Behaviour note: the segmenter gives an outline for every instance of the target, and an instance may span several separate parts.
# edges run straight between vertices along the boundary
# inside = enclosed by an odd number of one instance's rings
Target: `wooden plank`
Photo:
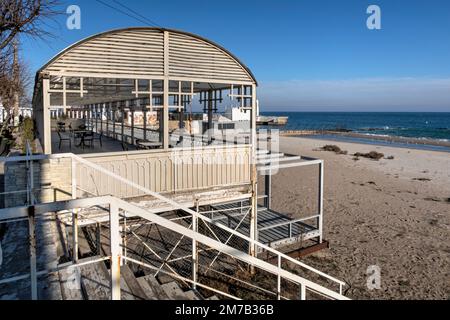
[[[71,268],[68,268],[58,271],[59,279],[61,288],[62,300],[84,300],[83,292],[81,287],[81,283],[80,270],[75,267]]]
[[[186,300],[186,297],[184,293],[180,288],[176,282],[172,282],[165,284],[161,285],[162,288],[165,292],[171,301],[172,300]]]
[[[121,274],[129,289],[130,293],[135,299],[136,300],[145,300],[148,298],[146,294],[142,288],[139,284],[133,273],[127,265],[123,265],[121,268]]]
[[[81,278],[81,286],[86,300],[110,300],[110,281],[105,272],[101,270],[101,266],[105,264],[99,263],[92,265],[92,264],[79,267]]]
[[[147,298],[147,300],[158,300],[157,296],[152,288],[151,286],[150,288],[149,282],[143,277],[138,277],[140,278],[136,278],[136,280],[144,292]]]
[[[147,282],[151,288],[157,300],[169,300],[169,298],[168,296],[157,281],[152,275],[149,275],[142,278],[146,281],[148,281]]]
[[[79,230],[78,235],[78,245],[79,257],[82,258],[88,257],[88,256],[92,255],[92,252],[89,244],[86,238],[85,237],[84,232],[81,230]]]
[[[190,290],[191,291],[184,292],[184,294],[186,298],[186,299],[191,300],[201,300],[200,298],[194,291]]]

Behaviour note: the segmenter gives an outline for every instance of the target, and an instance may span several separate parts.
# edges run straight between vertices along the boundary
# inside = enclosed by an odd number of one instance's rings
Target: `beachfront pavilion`
[[[45,154],[82,154],[84,159],[101,166],[132,183],[162,194],[185,194],[190,208],[194,207],[197,200],[206,206],[234,202],[233,206],[217,206],[214,210],[229,212],[236,210],[243,214],[246,202],[251,211],[247,226],[241,223],[237,226],[244,233],[274,246],[301,240],[315,239],[322,245],[322,202],[323,166],[321,161],[306,161],[300,157],[287,157],[272,148],[277,142],[256,134],[257,101],[256,96],[257,82],[251,71],[230,52],[207,39],[181,31],[146,27],[116,30],[95,35],[70,46],[48,62],[37,72],[33,104],[39,139]],[[317,213],[308,219],[314,222],[313,226],[305,224],[303,220],[293,220],[271,210],[271,175],[279,169],[318,164],[320,168]],[[76,175],[59,180],[71,180],[81,184],[80,195],[113,195],[123,199],[143,195],[142,190],[124,188],[94,173],[85,162],[71,171]],[[236,123],[223,121],[220,114],[231,106],[251,114],[250,121],[240,121],[238,130],[231,130]],[[86,146],[81,140],[86,131],[95,133],[95,138],[102,137],[102,141],[96,141]],[[258,196],[258,176],[264,176],[264,195]],[[203,111],[199,119],[190,112],[195,106]],[[268,212],[261,211],[257,220],[258,201]],[[57,189],[73,193],[66,186],[58,185]],[[257,232],[258,222],[262,228]]]
[[[87,152],[104,152],[127,150],[135,146],[139,147],[141,142],[153,149],[167,150],[178,145],[183,135],[188,134],[203,143],[211,144],[214,134],[207,128],[214,128],[215,113],[223,112],[226,107],[236,107],[251,114],[251,122],[247,126],[247,139],[242,139],[243,143],[250,143],[251,128],[256,127],[256,79],[248,68],[226,49],[206,39],[185,32],[155,28],[131,28],[101,33],[78,42],[64,50],[52,59],[37,72],[34,91],[33,104],[39,139],[45,154],[61,152],[60,140],[64,152],[87,153],[76,147],[76,142],[71,143],[69,149],[65,140],[69,138],[68,130],[74,130],[82,124],[106,140],[105,147],[100,147],[94,143],[95,147]],[[192,108],[197,106],[208,116],[192,115]]]
[[[327,242],[323,240],[323,161],[276,152],[266,145],[267,139],[256,133],[256,81],[251,72],[229,52],[208,40],[184,32],[154,28],[133,28],[102,33],[79,42],[60,53],[39,70],[36,77],[33,105],[39,140],[44,154],[36,154],[27,146],[25,156],[2,158],[0,164],[4,165],[3,188],[0,192],[0,224],[24,220],[23,229],[9,228],[8,258],[0,273],[0,296],[39,299],[87,299],[156,298],[150,294],[167,290],[165,295],[173,299],[186,298],[208,298],[211,293],[227,298],[246,298],[246,292],[257,292],[258,298],[308,298],[315,295],[343,300],[343,282],[298,262],[293,258],[327,247]],[[311,198],[317,203],[309,208],[298,208],[295,217],[275,211],[271,204],[271,176],[282,168],[314,166],[318,177],[313,186],[318,192]],[[220,113],[230,105],[252,115],[241,122],[228,121]],[[316,283],[291,272],[286,266],[293,263],[296,267],[319,274],[324,280]],[[250,283],[246,271],[262,274],[263,283]],[[198,119],[190,112],[195,106],[203,111]],[[264,194],[258,187],[258,179],[264,175]],[[276,249],[288,247],[286,256]],[[222,285],[231,285],[230,291],[222,291]],[[24,286],[15,284],[23,279],[27,280]],[[233,131],[233,125],[239,125],[240,132]]]

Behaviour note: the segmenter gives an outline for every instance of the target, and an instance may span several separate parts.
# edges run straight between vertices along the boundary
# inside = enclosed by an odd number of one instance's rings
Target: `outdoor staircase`
[[[31,272],[31,276],[19,276],[34,281],[34,298],[38,298],[36,291],[37,274],[49,274],[57,271],[62,299],[85,299],[92,300],[121,299],[128,300],[161,299],[190,300],[226,298],[237,299],[273,299],[305,299],[317,296],[333,299],[346,300],[342,293],[345,283],[313,268],[212,219],[205,215],[173,200],[123,178],[100,166],[74,155],[70,155],[71,160],[89,167],[98,174],[135,189],[166,204],[169,212],[183,212],[184,216],[171,218],[144,206],[109,195],[80,196],[73,200],[34,204],[32,212],[54,213],[57,228],[47,234],[54,234],[58,239],[49,239],[44,243],[48,249],[54,249],[60,259],[38,272]],[[30,207],[19,207],[5,210],[6,217],[15,218],[29,215]],[[246,250],[251,245],[266,252],[267,258],[278,263],[272,263],[251,255]],[[90,215],[90,209],[100,209],[108,214],[99,221]],[[76,238],[71,232],[74,223],[78,224],[78,215],[91,223],[78,226]],[[120,277],[111,277],[110,270],[120,273]],[[73,179],[72,190],[77,190],[77,181]],[[321,277],[322,285],[315,280]],[[312,274],[314,280],[307,280]],[[43,219],[40,215],[34,219]],[[291,285],[282,285],[282,281]],[[73,253],[77,245],[78,251]],[[9,279],[2,281],[17,281]]]
[[[127,265],[121,266],[121,300],[198,300],[205,299],[196,292],[192,290],[183,290],[176,281],[171,281],[162,285],[156,278],[151,275],[136,277]],[[80,298],[87,300],[109,300],[111,295],[110,290],[110,274],[104,263],[98,263],[79,267],[81,293]],[[218,299],[214,295],[211,299]]]
[[[217,296],[204,297],[197,292],[191,289],[186,289],[172,278],[164,274],[160,274],[156,277],[151,274],[137,277],[133,271],[126,263],[121,266],[121,300],[218,300]],[[67,299],[86,300],[109,300],[111,295],[110,288],[110,281],[109,260],[106,261],[80,266],[73,270],[72,275],[60,271],[61,286],[63,294]],[[91,230],[84,228],[79,232],[78,241],[78,248],[79,258],[84,259],[94,259],[100,256],[96,254],[108,255],[110,250],[105,239],[107,236],[107,231],[104,227],[102,231],[101,252],[99,252],[94,243],[95,235]],[[66,231],[70,239],[71,233],[71,229],[67,227]]]

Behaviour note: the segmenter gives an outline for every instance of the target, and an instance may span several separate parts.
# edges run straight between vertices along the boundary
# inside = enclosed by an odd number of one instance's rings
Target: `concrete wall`
[[[69,199],[71,198],[71,159],[50,159],[48,160],[36,161],[33,165],[35,197],[38,203],[43,203]],[[27,182],[28,178],[26,162],[8,162],[4,164],[4,192],[10,192],[25,191],[27,188]],[[27,192],[15,193],[4,195],[4,207],[13,207],[26,205],[27,201]]]
[[[184,192],[250,184],[251,174],[251,146],[245,145],[209,147],[197,150],[185,149],[174,149],[170,151],[141,151],[137,152],[83,155],[83,158],[99,165],[132,182],[156,192],[163,193]],[[49,159],[34,162],[33,166],[35,195],[37,202],[42,203],[71,199],[72,171],[72,158],[52,158],[50,155]],[[77,197],[111,195],[122,198],[141,196],[142,192],[83,164],[76,162],[76,171]],[[4,167],[4,192],[27,191],[27,171],[26,162],[5,162]],[[11,207],[27,205],[27,192],[4,195],[4,207]]]

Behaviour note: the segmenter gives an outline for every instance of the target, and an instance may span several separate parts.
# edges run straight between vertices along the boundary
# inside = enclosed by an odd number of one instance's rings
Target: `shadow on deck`
[[[80,140],[72,137],[69,132],[65,132],[61,133],[64,139],[71,139],[70,144],[68,140],[61,141],[61,147],[59,147],[60,139],[57,132],[52,132],[52,153],[55,154],[62,153],[85,154],[101,153],[118,152],[129,150],[136,150],[136,146],[131,145],[126,143],[122,144],[122,142],[105,136],[102,137],[102,142],[101,146],[99,140],[94,140],[92,147],[88,145],[84,147],[79,144]]]

